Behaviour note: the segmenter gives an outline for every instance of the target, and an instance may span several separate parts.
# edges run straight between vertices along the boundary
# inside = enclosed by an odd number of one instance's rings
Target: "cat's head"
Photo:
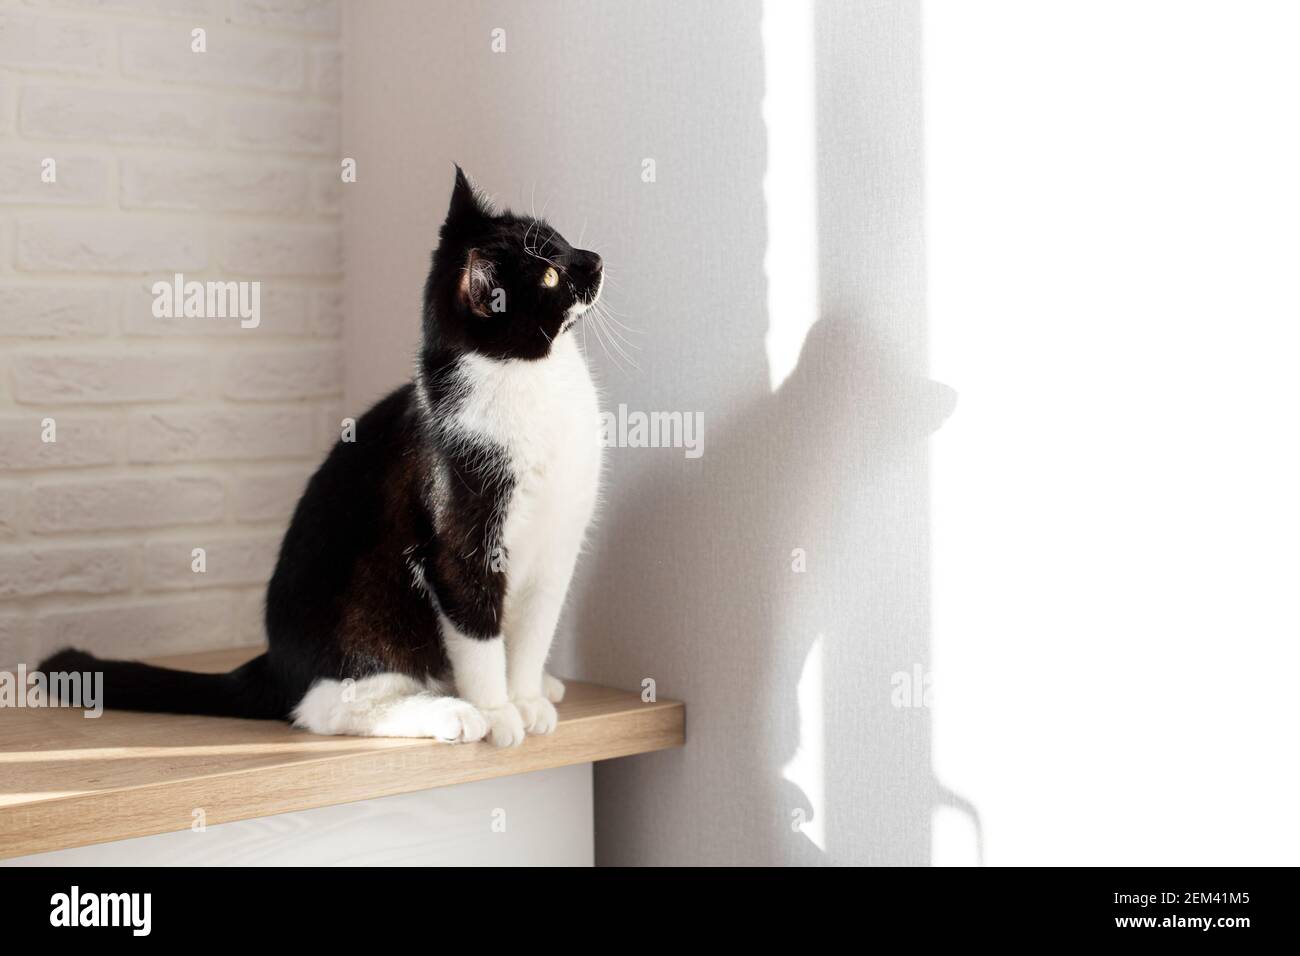
[[[535,360],[547,357],[558,337],[565,334],[599,296],[603,278],[602,258],[594,252],[574,248],[548,224],[537,218],[493,210],[476,192],[458,165],[451,201],[425,287],[424,322],[426,343],[479,353],[493,358]]]

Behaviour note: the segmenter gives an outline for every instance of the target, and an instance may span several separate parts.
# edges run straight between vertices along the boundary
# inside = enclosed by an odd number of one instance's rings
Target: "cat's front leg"
[[[519,709],[510,698],[507,687],[505,642],[502,636],[479,637],[464,633],[445,613],[440,618],[445,646],[451,665],[457,695],[475,705],[489,724],[488,739],[497,746],[506,747],[523,744],[526,724]]]
[[[563,697],[563,684],[545,672],[544,668],[564,601],[568,581],[566,575],[564,580],[536,585],[528,591],[511,617],[506,629],[507,672],[509,696],[519,709],[526,731],[531,734],[550,734],[555,728],[559,718],[554,704]]]
[[[497,746],[507,747],[521,745],[525,736],[525,724],[508,693],[505,642],[500,630],[505,586],[504,575],[494,569],[459,561],[438,561],[435,556],[425,555],[421,564],[421,571],[437,602],[439,625],[457,694],[479,709],[488,723],[488,739]]]

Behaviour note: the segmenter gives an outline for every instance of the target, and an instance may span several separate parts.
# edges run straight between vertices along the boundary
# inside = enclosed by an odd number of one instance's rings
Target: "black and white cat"
[[[421,737],[512,745],[553,730],[564,686],[543,669],[579,551],[596,502],[601,465],[597,393],[571,327],[600,295],[604,275],[598,254],[574,248],[540,219],[492,211],[457,167],[452,199],[424,291],[423,344],[413,381],[372,407],[356,424],[355,441],[338,443],[308,484],[286,534],[265,601],[268,652],[227,675],[194,674],[64,650],[41,665],[44,671],[103,671],[109,708],[282,719],[321,734]]]

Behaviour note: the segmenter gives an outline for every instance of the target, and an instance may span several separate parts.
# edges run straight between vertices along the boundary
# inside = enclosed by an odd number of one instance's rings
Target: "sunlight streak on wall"
[[[824,635],[818,635],[810,647],[804,662],[796,693],[799,716],[799,745],[792,758],[782,770],[783,777],[801,789],[809,801],[812,817],[802,825],[801,832],[821,850],[826,851],[825,750],[824,705]]]
[[[1282,808],[1300,784],[1292,693],[1300,660],[1295,582],[1300,579],[1300,453],[1296,441],[1300,236],[1300,133],[1296,127],[1300,10],[1293,4],[1183,2],[930,2],[923,9],[930,373],[960,393],[956,413],[932,441],[933,762],[937,778],[978,806],[991,865],[1279,865],[1300,855],[1300,818]],[[955,859],[970,837],[944,825],[935,834],[935,860]]]
[[[767,132],[767,167],[763,183],[766,208],[767,244],[764,263],[767,281],[769,326],[765,338],[771,391],[776,391],[796,366],[804,340],[819,314],[817,215],[814,4],[784,0],[764,0],[761,28],[765,68],[765,91],[762,110]]]

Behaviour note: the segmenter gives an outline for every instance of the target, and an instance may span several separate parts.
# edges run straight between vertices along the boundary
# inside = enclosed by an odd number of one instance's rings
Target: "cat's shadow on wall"
[[[706,755],[664,754],[597,777],[602,813],[640,815],[643,826],[617,829],[642,834],[646,845],[620,848],[619,857],[654,859],[655,825],[689,828],[701,844],[726,843],[724,858],[743,863],[929,863],[930,811],[944,799],[930,772],[930,717],[921,700],[899,708],[896,675],[929,670],[926,438],[952,410],[953,391],[893,367],[888,348],[872,340],[863,323],[828,314],[812,327],[794,371],[776,392],[711,434],[695,473],[650,474],[632,490],[623,489],[618,500],[636,503],[604,516],[603,539],[619,553],[594,559],[589,587],[619,589],[617,602],[584,602],[574,628],[582,645],[595,645],[614,628],[664,694],[677,688],[688,697],[688,736],[710,740]],[[672,773],[710,774],[737,795],[702,814],[648,781],[669,765]],[[730,673],[727,694],[716,693],[692,675]],[[689,662],[665,673],[659,665],[664,661]]]

